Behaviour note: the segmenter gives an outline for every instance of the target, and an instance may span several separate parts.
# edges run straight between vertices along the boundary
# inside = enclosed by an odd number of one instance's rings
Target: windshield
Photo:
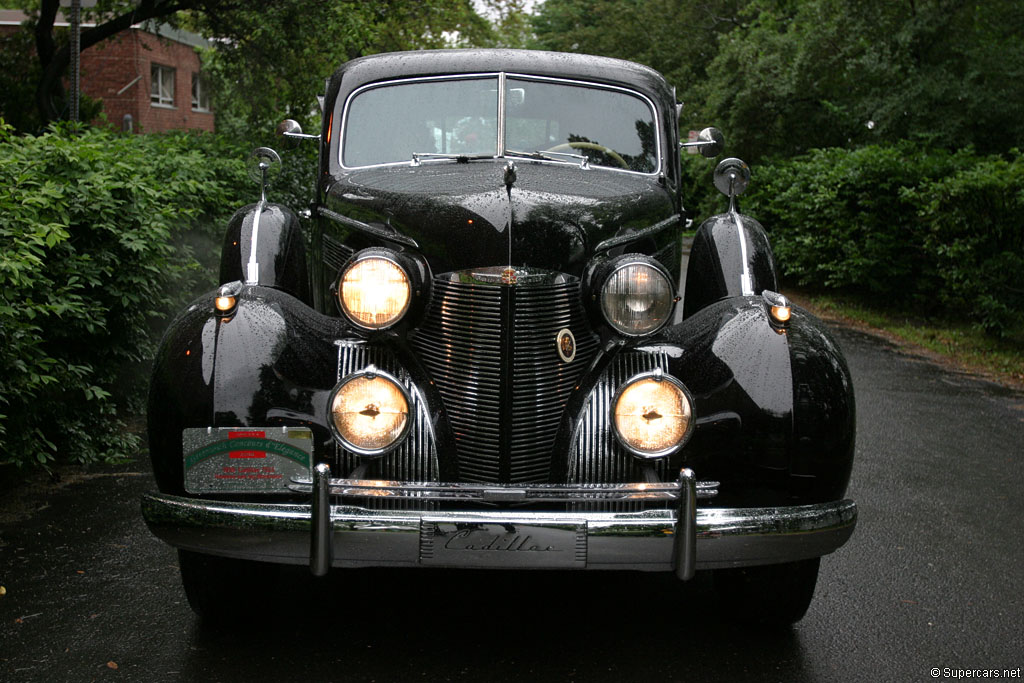
[[[345,116],[341,163],[348,168],[429,159],[528,155],[533,158],[648,173],[658,169],[657,130],[652,106],[636,94],[621,90],[549,79],[489,76],[392,82],[359,90],[350,98]],[[499,87],[504,82],[504,140],[500,140]]]

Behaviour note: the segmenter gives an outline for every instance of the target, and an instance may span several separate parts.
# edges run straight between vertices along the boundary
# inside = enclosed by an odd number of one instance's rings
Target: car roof
[[[358,58],[345,63],[337,69],[330,79],[328,93],[334,96],[340,89],[349,92],[361,86],[375,81],[445,74],[507,72],[582,80],[636,89],[651,97],[660,106],[674,106],[674,94],[660,73],[649,67],[628,61],[599,56],[542,51],[503,49],[447,49],[384,53]]]

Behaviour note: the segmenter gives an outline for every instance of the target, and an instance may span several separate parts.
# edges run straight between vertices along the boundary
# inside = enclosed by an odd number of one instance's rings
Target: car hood
[[[436,274],[478,267],[508,265],[543,268],[579,275],[601,241],[643,229],[672,216],[675,211],[671,193],[657,177],[602,169],[584,169],[568,165],[515,160],[514,183],[507,185],[506,159],[453,162],[427,162],[420,166],[392,166],[350,171],[330,181],[324,201],[327,208],[346,217],[397,232],[414,240]],[[335,224],[340,232],[347,229],[341,224]]]

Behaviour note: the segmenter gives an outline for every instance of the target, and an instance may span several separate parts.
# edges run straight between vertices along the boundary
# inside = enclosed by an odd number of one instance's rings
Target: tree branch
[[[36,90],[36,104],[43,121],[53,121],[60,115],[49,95],[55,91],[62,92],[61,79],[70,62],[70,45],[54,50],[53,27],[59,0],[43,0],[40,19],[36,27],[37,50],[39,45],[49,46],[49,59],[45,62],[43,49],[38,52],[43,72]],[[142,0],[137,7],[81,33],[80,52],[138,23],[151,19],[167,16],[183,9],[192,8],[199,4],[197,0]],[[44,25],[44,18],[49,23]]]

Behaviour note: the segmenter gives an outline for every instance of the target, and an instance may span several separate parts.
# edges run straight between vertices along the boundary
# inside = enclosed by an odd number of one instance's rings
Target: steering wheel
[[[602,152],[614,160],[623,168],[629,170],[629,165],[624,158],[615,151],[603,145],[596,143],[584,141],[569,141],[571,142],[561,143],[544,151],[552,152],[556,152],[574,149],[588,149]]]

